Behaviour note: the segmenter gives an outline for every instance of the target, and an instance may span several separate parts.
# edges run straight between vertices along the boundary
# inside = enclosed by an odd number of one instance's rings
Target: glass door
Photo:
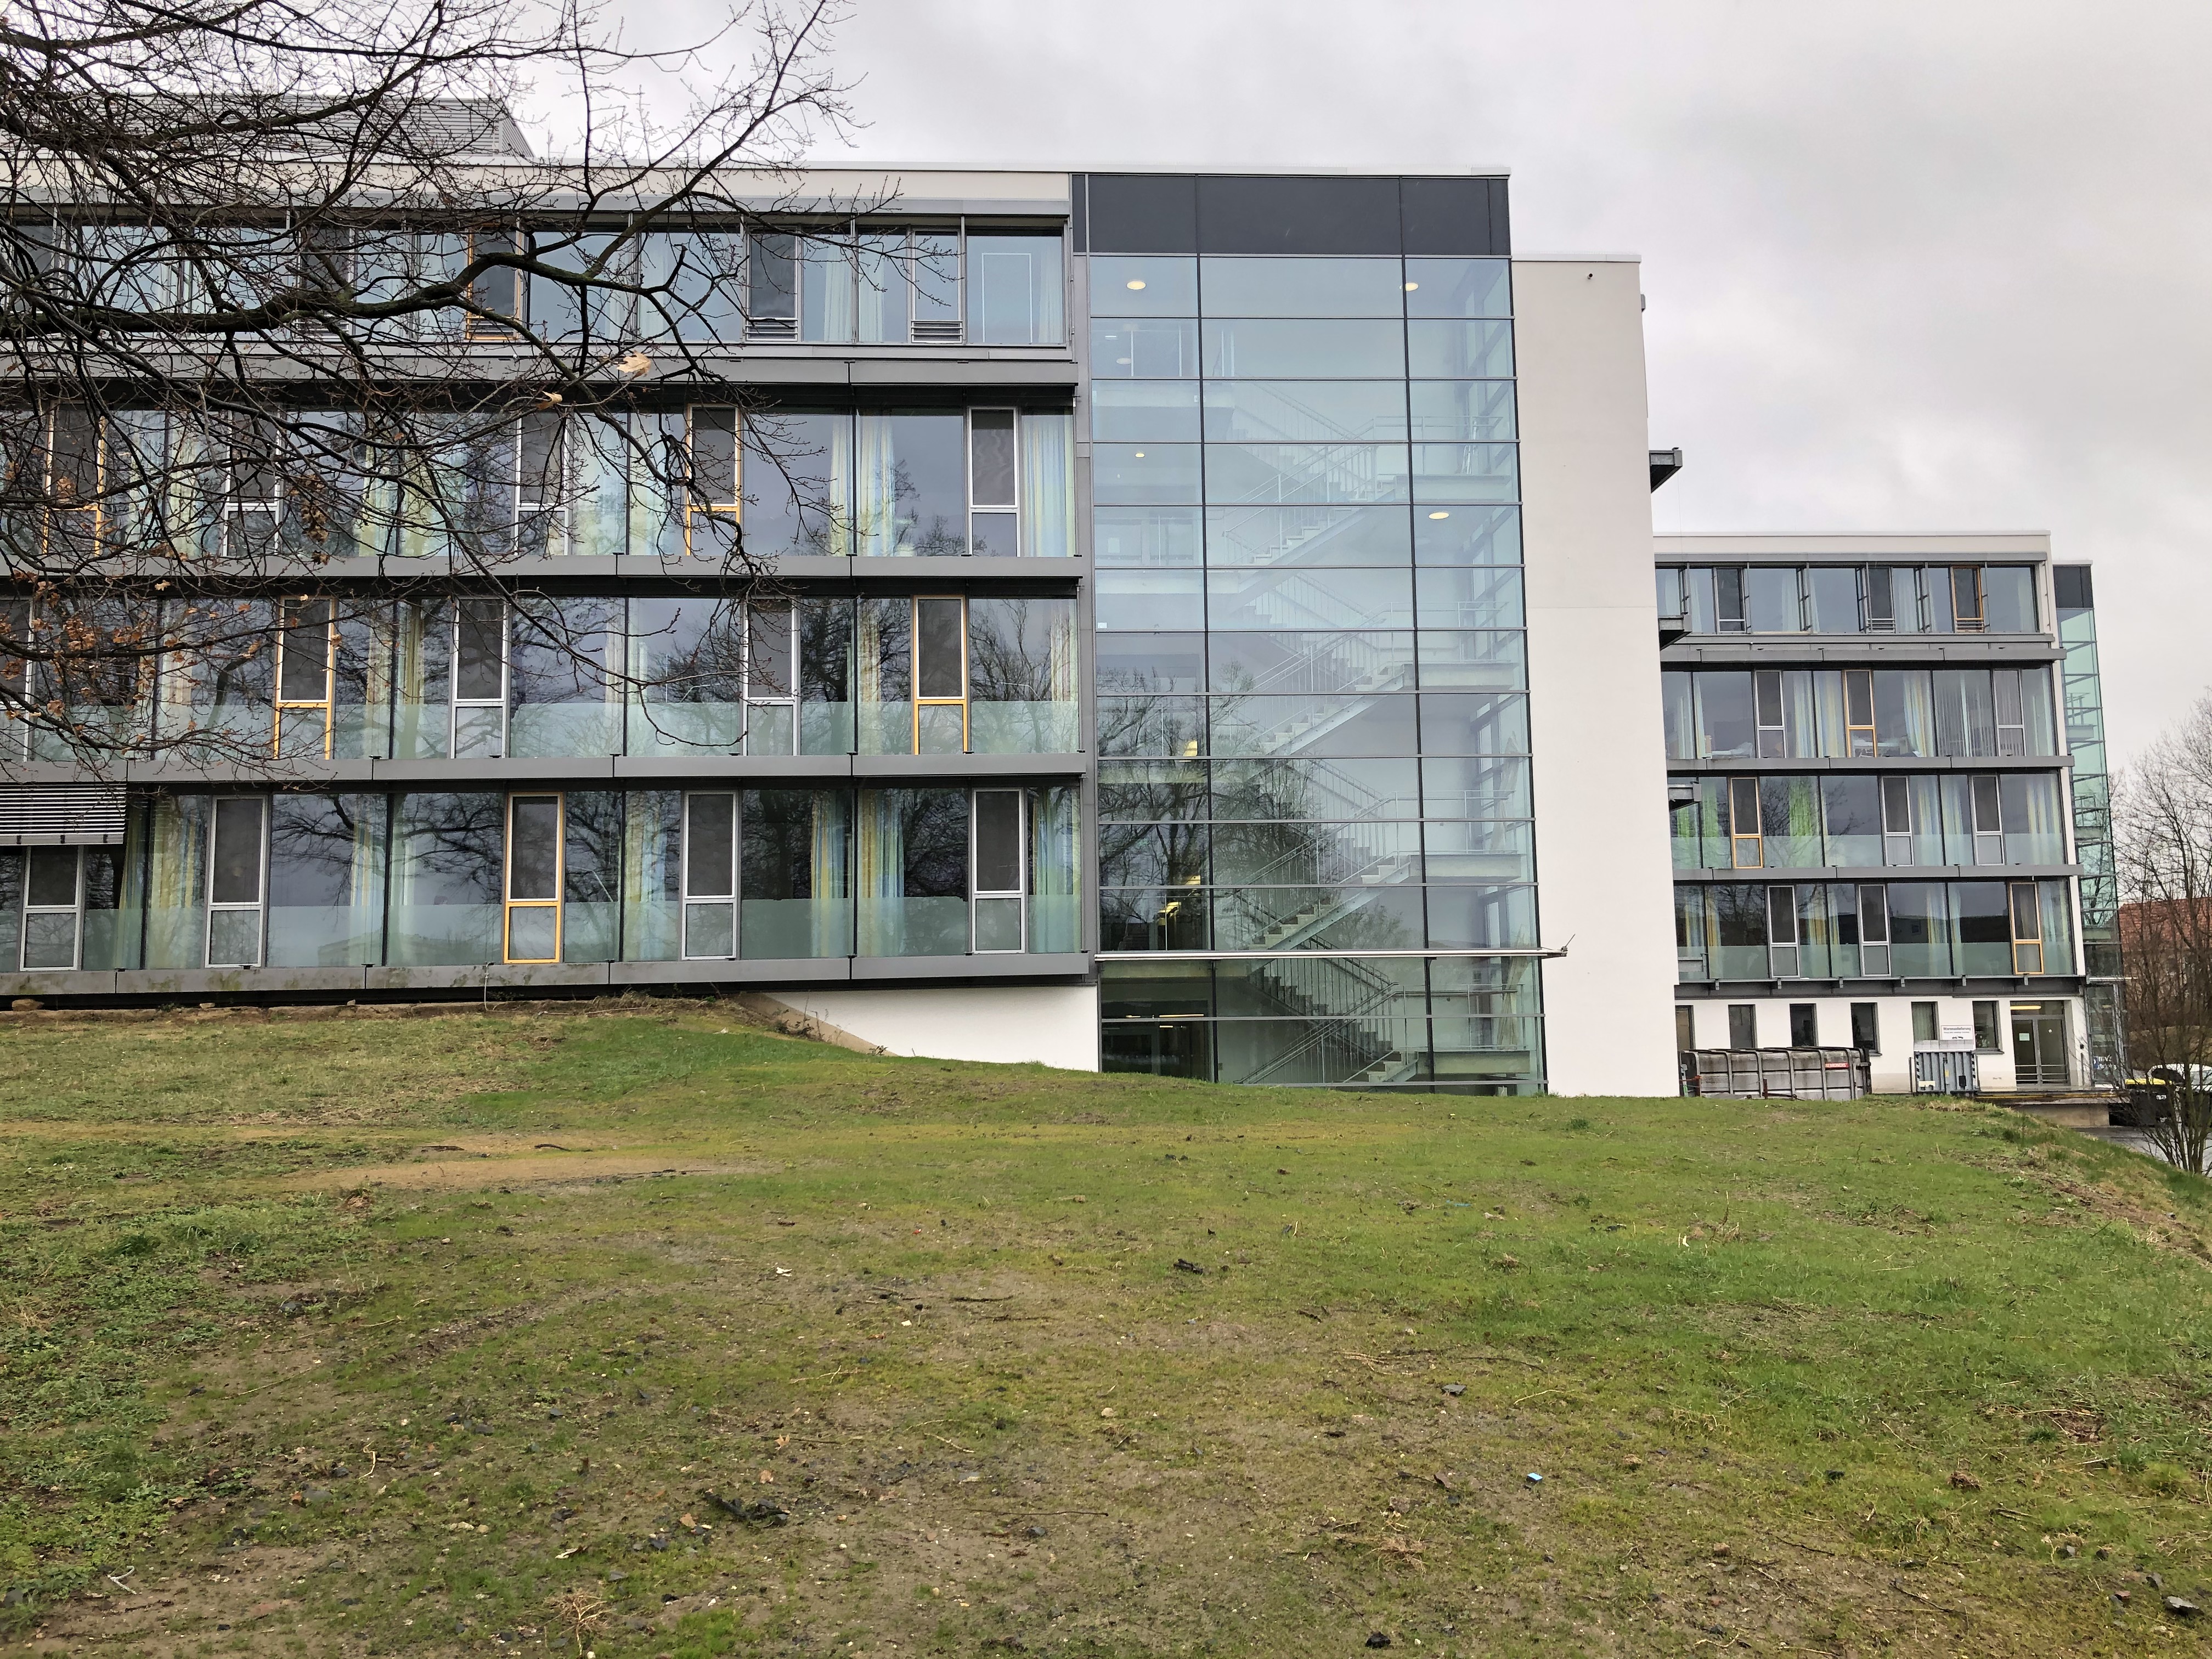
[[[2070,1081],[2066,1039],[2066,1023],[2063,1005],[2014,1003],[2011,1008],[2012,1044],[2016,1085],[2026,1087],[2065,1086]]]

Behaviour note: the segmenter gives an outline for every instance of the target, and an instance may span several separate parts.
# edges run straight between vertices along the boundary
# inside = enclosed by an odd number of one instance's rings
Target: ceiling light
[[[1407,292],[1416,291],[1419,285],[1417,282],[1409,281],[1404,283],[1404,289]]]
[[[1129,290],[1144,290],[1147,285],[1144,279],[1130,279],[1126,285]]]
[[[1135,459],[1146,459],[1146,452],[1138,451],[1133,453]]]
[[[1440,520],[1448,519],[1449,515],[1448,511],[1438,510],[1431,513],[1427,516],[1433,520]]]

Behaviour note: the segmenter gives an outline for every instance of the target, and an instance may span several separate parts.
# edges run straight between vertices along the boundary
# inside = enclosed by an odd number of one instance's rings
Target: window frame
[[[451,653],[447,678],[450,721],[448,754],[453,759],[503,757],[507,750],[512,689],[512,607],[505,599],[466,596],[456,599],[451,623]],[[498,606],[499,690],[496,698],[465,698],[460,696],[463,610],[470,605],[493,605]],[[461,711],[496,708],[499,712],[495,753],[489,756],[461,756]]]
[[[285,758],[286,714],[319,713],[321,722],[320,757],[327,761],[332,757],[336,672],[339,639],[336,602],[327,596],[296,595],[278,599],[271,744],[273,757]],[[293,640],[314,625],[311,623],[290,623],[295,607],[321,605],[324,612],[322,628],[324,636],[322,696],[313,699],[286,696],[286,672]]]
[[[16,953],[17,968],[25,972],[48,972],[78,971],[83,957],[85,875],[83,849],[80,847],[32,847],[25,848],[23,899]],[[71,917],[71,956],[67,968],[33,967],[26,961],[30,940],[29,920],[33,916],[65,915]],[[71,900],[68,905],[32,903],[30,860],[38,855],[64,852],[72,855],[73,883]]]
[[[2011,929],[2014,973],[2020,976],[2041,975],[2045,970],[2045,944],[2042,927],[2039,883],[2031,880],[2008,883],[2008,908]]]
[[[742,831],[739,818],[742,790],[728,789],[686,790],[683,797],[679,869],[680,937],[679,954],[682,960],[735,961],[741,954],[738,935],[739,903],[738,882]],[[693,856],[693,804],[700,799],[727,799],[730,831],[726,893],[695,895],[692,890]],[[694,909],[719,906],[728,908],[730,950],[727,953],[695,951],[692,947],[692,916]]]
[[[1776,980],[1801,978],[1801,950],[1797,916],[1797,890],[1796,884],[1770,884],[1766,889],[1766,915],[1770,976]]]
[[[561,963],[564,942],[565,865],[568,824],[564,790],[511,790],[506,793],[502,829],[501,917],[501,961],[503,965],[546,965]],[[516,836],[515,816],[519,803],[548,799],[555,803],[554,863],[551,897],[514,899]],[[553,913],[553,949],[550,956],[522,957],[514,955],[512,933],[516,910],[550,909]]]
[[[1019,786],[1006,787],[978,787],[969,790],[969,818],[970,827],[968,876],[971,954],[1022,954],[1027,951],[1029,912],[1028,890],[1030,884],[1029,835],[1030,811],[1026,789]],[[1016,885],[1012,889],[982,889],[979,881],[981,830],[981,799],[988,794],[1011,796],[1014,803],[1014,835]],[[1017,908],[1016,944],[1009,947],[985,947],[980,943],[981,924],[979,904],[986,900],[996,902],[1014,902]]]
[[[957,707],[960,710],[962,743],[959,753],[971,752],[970,708],[972,683],[968,594],[917,593],[909,598],[909,660],[912,754],[921,755],[920,731],[922,708]],[[923,638],[920,606],[925,602],[956,602],[959,607],[960,695],[957,697],[923,696],[922,660]]]
[[[684,547],[686,556],[714,556],[714,549],[695,546],[695,524],[725,519],[730,526],[742,528],[744,493],[744,455],[745,427],[741,409],[735,404],[686,404],[684,414],[685,495],[684,521]],[[700,475],[697,439],[702,428],[699,416],[709,412],[727,413],[732,453],[729,459],[731,495],[727,501],[703,496],[697,485]]]
[[[968,552],[973,556],[978,543],[975,520],[985,514],[1006,520],[1012,532],[1012,557],[1024,555],[1020,529],[1022,513],[1022,410],[1016,405],[976,405],[966,409],[966,448],[969,527]],[[1009,441],[1012,447],[1012,501],[1008,503],[985,503],[978,501],[976,456],[976,416],[986,414],[1007,416]]]
[[[270,799],[266,794],[234,793],[210,796],[205,872],[206,896],[203,922],[203,960],[209,968],[258,968],[265,958],[270,821]],[[251,901],[216,900],[215,882],[216,861],[221,848],[222,808],[240,803],[252,803],[258,815],[256,897]],[[248,963],[218,963],[214,960],[214,939],[216,917],[222,915],[242,915],[251,912],[256,916],[254,961]]]

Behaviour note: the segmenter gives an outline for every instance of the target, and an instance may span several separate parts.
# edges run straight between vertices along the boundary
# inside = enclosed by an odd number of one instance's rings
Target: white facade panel
[[[1990,997],[1837,996],[1832,994],[1698,1000],[1677,1005],[1692,1014],[1695,1048],[1717,1049],[1730,1048],[1730,1008],[1749,1006],[1755,1010],[1757,1047],[1777,1049],[1791,1046],[1792,1006],[1813,1006],[1818,1047],[1851,1048],[1853,1006],[1872,1002],[1876,1012],[1878,1048],[1869,1057],[1869,1086],[1875,1094],[1910,1094],[1913,1088],[1913,1054],[1917,1048],[1972,1046],[1954,1039],[1946,1043],[1942,1033],[1972,1033],[1976,1000],[1996,1002],[1997,1045],[1977,1053],[1977,1084],[1983,1091],[2011,1091],[2017,1084],[2011,1045],[2014,1005],[2047,1010],[2063,1007],[2072,1084],[2078,1086],[2089,1076],[2084,1012],[2079,998],[2036,997],[2023,994]],[[1914,1005],[1933,1002],[1937,1042],[1916,1042],[1914,1034]]]
[[[1516,260],[1514,279],[1540,925],[1544,945],[1569,951],[1543,969],[1547,1086],[1556,1094],[1671,1095],[1679,1086],[1668,1006],[1676,975],[1666,826],[1666,765],[1661,723],[1639,268],[1636,264]]]
[[[999,1063],[1035,1063],[1076,1072],[1099,1069],[1099,998],[1095,986],[995,987],[934,986],[866,990],[778,989],[775,1000],[896,1054]]]

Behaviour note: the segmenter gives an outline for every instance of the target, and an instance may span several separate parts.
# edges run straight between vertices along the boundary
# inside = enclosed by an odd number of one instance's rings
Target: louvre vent
[[[747,340],[757,342],[791,341],[796,338],[797,325],[795,318],[755,318],[745,324],[744,334]]]
[[[0,785],[0,845],[94,845],[119,843],[125,833],[126,790],[121,786],[79,786]]]
[[[911,338],[917,343],[958,343],[962,337],[962,325],[958,319],[915,319],[911,325]]]

